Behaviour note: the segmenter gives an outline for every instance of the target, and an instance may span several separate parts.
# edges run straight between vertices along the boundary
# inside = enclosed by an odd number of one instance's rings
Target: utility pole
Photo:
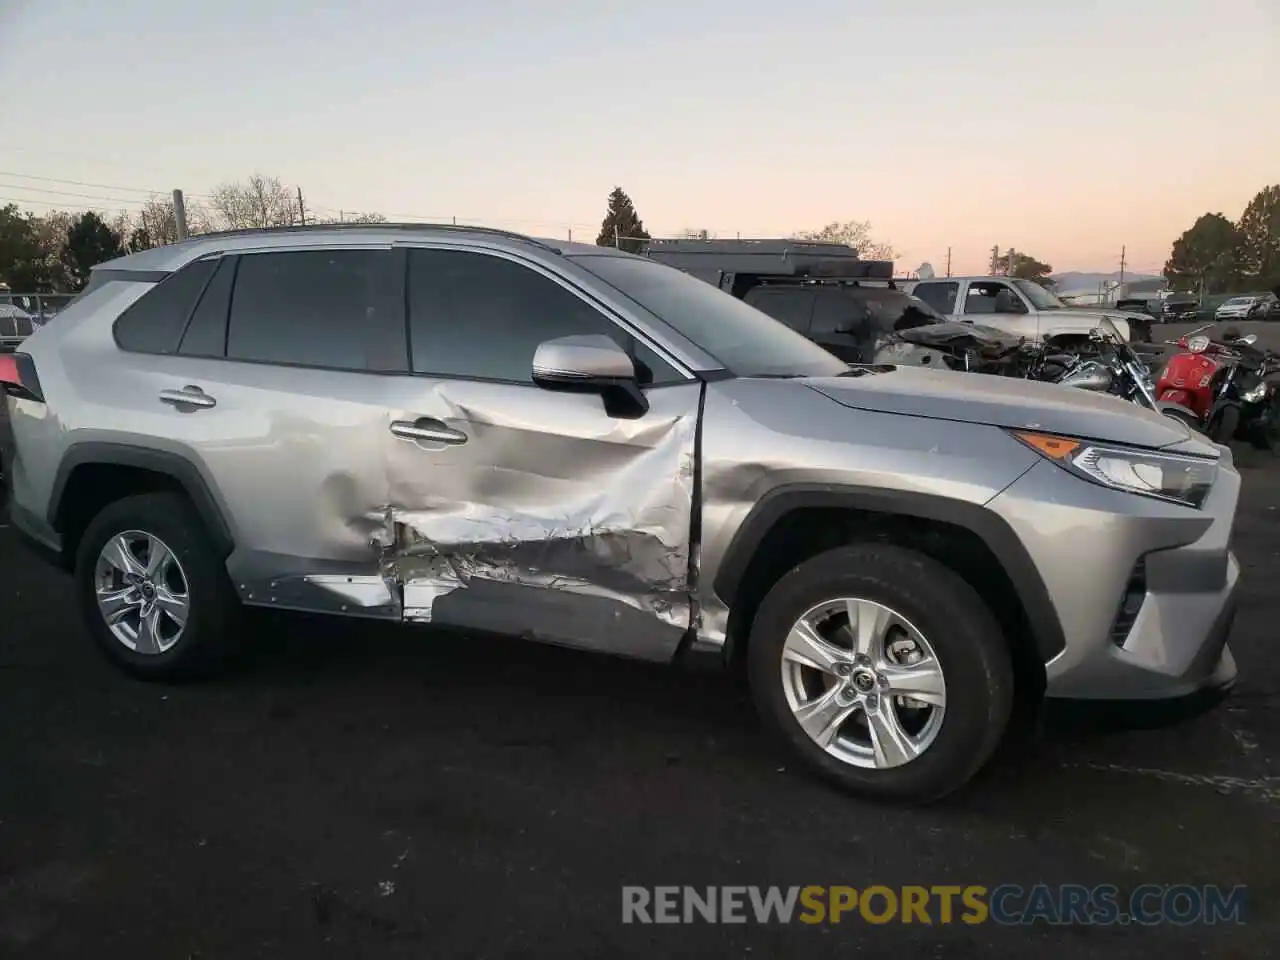
[[[620,249],[620,244],[619,227],[615,222],[614,232],[615,236],[615,249]]]
[[[573,234],[572,227],[568,227],[568,242],[572,242],[573,238]]]
[[[306,217],[302,191],[300,185],[297,189],[298,208],[300,220],[302,226],[306,226]]]
[[[1122,251],[1120,261],[1120,272],[1119,283],[1122,288],[1125,282],[1126,256],[1127,246],[1122,245]],[[1121,295],[1123,295],[1123,291],[1121,291]]]
[[[947,253],[946,272],[946,277],[951,278],[952,247],[948,247]]]
[[[178,240],[184,240],[188,238],[188,231],[184,201],[182,190],[176,188],[172,193],[175,222],[175,227]]]

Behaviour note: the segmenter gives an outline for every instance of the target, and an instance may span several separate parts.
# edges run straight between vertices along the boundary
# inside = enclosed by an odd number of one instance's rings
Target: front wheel
[[[804,562],[782,578],[765,596],[749,636],[747,657],[752,697],[766,726],[810,768],[853,793],[873,798],[923,802],[939,798],[963,786],[991,756],[1002,736],[1013,704],[1013,677],[1009,651],[997,622],[971,587],[952,570],[919,553],[892,545],[868,544],[833,549]]]
[[[1239,427],[1241,414],[1239,407],[1232,405],[1223,407],[1211,416],[1207,432],[1210,439],[1219,444],[1228,444],[1234,437]]]

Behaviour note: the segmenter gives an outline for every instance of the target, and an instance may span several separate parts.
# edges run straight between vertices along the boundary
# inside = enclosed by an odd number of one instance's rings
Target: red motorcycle
[[[1207,324],[1174,341],[1165,341],[1180,347],[1184,350],[1171,358],[1158,378],[1155,390],[1161,413],[1183,421],[1196,430],[1213,436],[1220,432],[1214,421],[1224,412],[1222,402],[1231,383],[1233,373],[1241,360],[1240,349],[1247,348],[1256,340],[1256,336],[1241,337],[1231,328],[1224,332],[1222,341],[1216,341],[1201,332],[1213,324]]]

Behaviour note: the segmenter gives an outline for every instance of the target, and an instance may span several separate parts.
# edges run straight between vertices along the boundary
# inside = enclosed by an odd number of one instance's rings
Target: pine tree
[[[615,187],[608,197],[607,211],[596,244],[600,246],[617,247],[628,252],[639,252],[650,238],[637,214],[631,199],[620,187]]]

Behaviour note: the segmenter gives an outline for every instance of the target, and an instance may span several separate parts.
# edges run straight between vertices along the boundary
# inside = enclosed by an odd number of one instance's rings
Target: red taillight
[[[34,363],[29,355],[21,353],[0,354],[0,388],[9,395],[23,399],[45,402]]]

